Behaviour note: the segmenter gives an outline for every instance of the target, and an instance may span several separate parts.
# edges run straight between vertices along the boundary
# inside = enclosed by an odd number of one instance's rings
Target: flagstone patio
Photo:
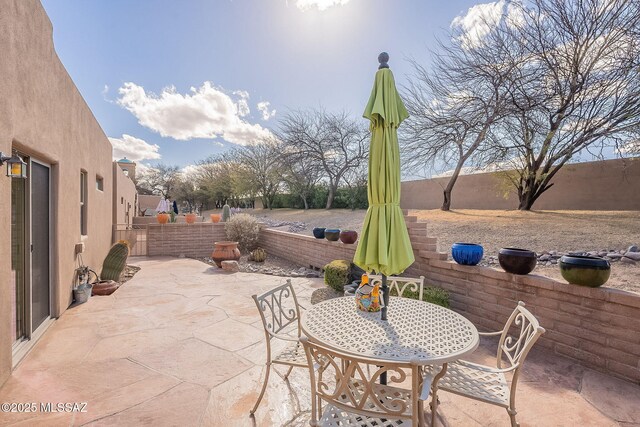
[[[294,370],[288,383],[273,375],[265,397],[254,418],[249,417],[249,410],[256,399],[264,372],[264,337],[259,316],[250,296],[283,283],[284,278],[246,273],[226,273],[195,260],[170,258],[144,258],[133,262],[143,269],[112,296],[91,298],[88,303],[70,309],[53,324],[0,390],[0,402],[87,402],[86,413],[0,413],[0,425],[57,426],[84,425],[229,426],[308,426],[310,404],[309,377],[303,369]],[[518,389],[519,420],[522,426],[640,426],[640,387],[585,369],[568,359],[551,356],[539,348],[534,350],[527,361]],[[503,409],[441,392],[440,425],[451,426],[507,426],[509,418]],[[308,306],[314,290],[325,286],[320,279],[292,279],[301,303]],[[495,343],[489,343],[478,350],[475,360],[490,363]]]

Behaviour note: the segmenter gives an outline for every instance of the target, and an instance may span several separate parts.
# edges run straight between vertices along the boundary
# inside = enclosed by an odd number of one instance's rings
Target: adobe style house
[[[111,144],[60,61],[54,49],[51,23],[38,0],[0,0],[0,77],[0,151],[5,155],[17,154],[27,163],[26,178],[8,178],[4,164],[0,178],[0,328],[0,385],[6,380],[15,366],[55,319],[69,307],[80,253],[83,262],[98,271],[112,242],[112,223],[115,218],[126,220],[125,197],[135,213],[135,188],[122,172],[112,161]],[[127,190],[122,197],[123,209],[114,207],[116,186]]]

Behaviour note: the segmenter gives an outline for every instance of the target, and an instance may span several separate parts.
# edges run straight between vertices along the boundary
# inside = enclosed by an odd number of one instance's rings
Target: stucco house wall
[[[113,224],[119,226],[124,225],[128,226],[132,225],[134,216],[137,216],[138,210],[137,191],[134,182],[124,172],[120,165],[116,161],[113,164],[113,186],[114,190],[113,211]]]
[[[74,250],[76,243],[84,243],[83,262],[95,268],[99,267],[110,246],[111,236],[113,188],[112,146],[56,54],[53,43],[51,23],[39,1],[35,0],[0,0],[0,151],[8,153],[15,149],[25,154],[51,164],[51,256],[52,316],[57,317],[67,309],[72,300],[72,288],[77,259]],[[9,377],[12,367],[11,317],[11,295],[15,288],[11,280],[11,226],[10,222],[11,178],[6,177],[4,171],[0,176],[0,261],[0,322],[0,385]],[[80,173],[82,168],[88,174],[88,228],[86,237],[80,235]],[[103,191],[96,189],[96,176],[102,177],[104,184]]]

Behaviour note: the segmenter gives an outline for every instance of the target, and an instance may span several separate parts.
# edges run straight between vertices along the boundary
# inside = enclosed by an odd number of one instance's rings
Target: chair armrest
[[[496,336],[500,335],[504,332],[502,329],[501,331],[491,332],[478,332],[479,336]]]

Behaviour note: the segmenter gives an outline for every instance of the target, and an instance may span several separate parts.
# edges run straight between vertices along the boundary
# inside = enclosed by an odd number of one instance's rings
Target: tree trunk
[[[304,209],[305,211],[309,209],[308,205],[307,196],[305,195],[301,195],[301,199],[303,200],[304,205]]]
[[[324,209],[331,209],[332,205],[335,195],[337,188],[336,189],[337,185],[336,186],[332,185],[330,185],[327,199],[326,208]]]
[[[454,171],[448,183],[443,192],[443,202],[441,210],[445,211],[449,211],[451,206],[451,202],[452,192],[454,186],[458,178],[463,165],[467,158],[461,157],[458,162]]]

